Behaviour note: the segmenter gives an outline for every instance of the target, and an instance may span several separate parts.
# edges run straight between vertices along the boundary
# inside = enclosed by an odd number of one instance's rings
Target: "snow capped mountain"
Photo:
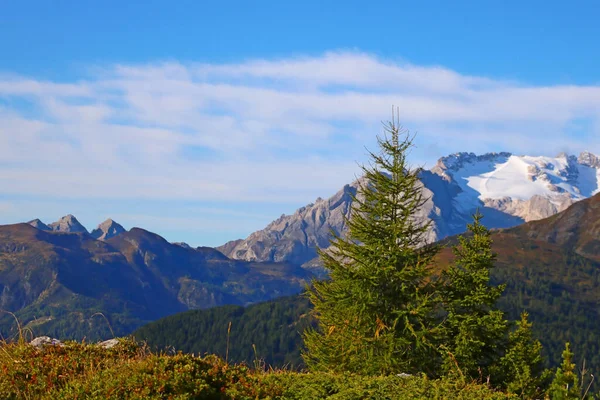
[[[518,156],[507,153],[493,153],[477,156],[472,153],[458,153],[441,159],[431,171],[446,179],[450,184],[458,186],[458,192],[453,199],[453,205],[456,209],[467,212],[483,205],[521,218],[526,221],[544,218],[566,209],[573,202],[587,198],[599,192],[600,172],[600,160],[591,153],[582,153],[579,158],[562,153],[555,157],[534,156]]]
[[[575,157],[562,153],[555,158],[545,157],[515,156],[504,153],[497,155],[490,155],[479,157],[469,154],[459,155],[458,159],[462,161],[459,169],[456,164],[456,157],[450,161],[450,166],[444,173],[451,176],[460,186],[464,194],[461,199],[469,196],[469,192],[473,190],[479,194],[476,198],[480,200],[491,199],[499,199],[507,197],[517,200],[527,200],[535,195],[547,197],[552,197],[557,193],[566,193],[573,199],[581,199],[589,197],[598,192],[599,169],[583,164]]]
[[[82,225],[79,222],[73,215],[70,214],[61,218],[57,221],[48,225],[51,230],[59,232],[77,232],[88,233],[87,229]]]
[[[126,231],[121,225],[109,218],[102,223],[98,225],[99,226],[90,233],[92,237],[98,240],[105,240],[115,236]]]
[[[448,236],[464,232],[474,212],[478,209],[484,216],[484,224],[491,228],[504,228],[547,217],[562,211],[575,202],[589,197],[600,192],[600,158],[588,152],[581,153],[580,157],[570,156],[562,153],[555,157],[533,156],[518,156],[503,152],[478,155],[471,153],[457,153],[440,159],[432,169],[420,171],[420,178],[425,196],[429,199],[415,218],[432,220],[432,225],[427,240],[432,242]],[[330,229],[343,233],[345,229],[344,216],[348,216],[351,209],[351,193],[356,193],[357,182],[346,186],[328,200],[319,199],[314,203],[301,208],[292,215],[283,215],[262,230],[252,233],[247,239],[232,241],[218,248],[224,254],[231,258],[258,261],[286,261],[307,266],[313,265],[317,247],[328,247]]]

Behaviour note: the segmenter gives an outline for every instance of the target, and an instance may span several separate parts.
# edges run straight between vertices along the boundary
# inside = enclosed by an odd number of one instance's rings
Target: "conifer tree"
[[[501,357],[508,324],[503,314],[496,306],[496,302],[503,293],[505,285],[492,286],[490,282],[490,271],[497,255],[492,252],[490,233],[488,229],[481,224],[482,215],[478,212],[474,216],[474,222],[468,225],[468,235],[459,236],[459,244],[453,247],[454,261],[442,275],[442,291],[447,315],[444,325],[444,341],[440,347],[444,357],[444,372],[454,371],[457,366],[462,373],[472,378],[487,377],[489,373],[489,367]]]
[[[561,365],[558,369],[548,391],[549,399],[556,400],[580,399],[580,393],[579,380],[575,370],[575,364],[572,362],[573,354],[570,350],[570,345],[567,341],[565,345],[565,349],[562,354],[562,361]]]
[[[509,393],[514,393],[518,395],[522,398],[539,398],[543,388],[547,383],[550,372],[544,368],[544,361],[541,354],[542,346],[540,342],[533,338],[531,329],[532,325],[528,320],[528,312],[523,312],[515,330],[510,333],[508,345],[506,352],[500,360],[498,364],[492,367],[492,375],[499,384],[507,389]]]
[[[434,347],[436,332],[434,317],[436,303],[429,268],[432,258],[438,251],[437,246],[422,246],[429,226],[415,219],[414,215],[426,200],[422,194],[417,170],[410,169],[407,163],[407,153],[412,145],[412,136],[393,120],[385,125],[385,135],[378,138],[379,153],[370,152],[371,164],[363,167],[364,179],[359,180],[358,194],[353,198],[352,216],[346,222],[349,229],[345,238],[334,233],[329,250],[319,252],[324,265],[330,272],[330,280],[314,282],[309,294],[319,325],[319,329],[307,330],[304,335],[306,350],[303,356],[309,369],[318,370],[351,371],[372,374],[399,372],[434,372],[437,351]]]

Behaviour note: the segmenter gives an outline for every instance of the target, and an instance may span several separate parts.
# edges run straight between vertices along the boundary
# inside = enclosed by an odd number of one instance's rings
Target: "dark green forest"
[[[518,268],[504,268],[505,258],[501,256],[497,267],[493,271],[493,283],[505,282],[508,286],[499,302],[499,307],[514,321],[524,309],[529,312],[535,336],[542,342],[547,365],[555,367],[560,364],[564,343],[570,341],[578,366],[585,360],[587,368],[592,371],[600,371],[600,325],[597,321],[598,309],[600,302],[600,264],[575,254],[565,254],[564,259],[556,257],[556,263],[548,265],[543,257],[531,259]],[[213,353],[225,358],[227,346],[227,328],[231,321],[229,360],[253,364],[257,357],[272,367],[290,366],[296,369],[303,366],[300,350],[302,346],[301,332],[311,321],[309,314],[311,304],[304,295],[281,298],[245,307],[227,306],[184,312],[148,324],[134,332],[135,337],[147,341],[154,349],[169,349],[198,354]],[[504,242],[505,238],[496,236],[498,245]],[[555,276],[563,276],[562,280],[557,280]],[[253,343],[256,347],[256,355],[253,349]]]
[[[310,316],[310,303],[304,295],[281,298],[271,301],[245,307],[237,306],[223,306],[210,309],[185,312],[150,323],[137,330],[134,335],[137,339],[146,341],[154,350],[177,351],[202,355],[206,353],[215,354],[231,362],[245,362],[252,366],[257,360],[268,366],[300,369],[303,365],[301,354],[302,345],[301,332],[314,321]],[[228,343],[229,341],[229,351],[227,355]],[[231,327],[228,335],[229,323]]]
[[[519,268],[511,269],[499,267],[494,270],[494,281],[507,283],[506,293],[499,301],[499,307],[507,313],[510,319],[516,319],[521,311],[525,310],[529,312],[535,335],[542,342],[548,365],[555,366],[560,363],[564,342],[570,342],[575,353],[575,359],[580,366],[584,359],[590,368],[600,373],[600,324],[598,324],[598,315],[600,300],[600,264],[570,252],[550,265],[539,259],[530,259]]]

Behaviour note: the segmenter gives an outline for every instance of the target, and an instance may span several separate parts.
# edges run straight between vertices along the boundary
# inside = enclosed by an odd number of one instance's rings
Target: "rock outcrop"
[[[267,260],[277,262],[288,262],[300,265],[317,256],[316,248],[328,247],[331,230],[339,234],[345,231],[345,217],[348,217],[351,209],[352,196],[357,194],[357,182],[345,186],[333,196],[326,200],[319,198],[313,203],[299,209],[291,216],[282,215],[262,230],[252,234],[245,240],[240,240],[228,243],[217,249],[230,258],[245,260]]]
[[[57,339],[51,338],[48,336],[41,336],[33,339],[29,344],[34,347],[41,348],[45,346],[64,346],[64,345],[61,341]]]
[[[38,229],[46,231],[51,231],[52,229],[41,221],[40,219],[35,219],[30,221],[29,220],[28,224]]]
[[[87,229],[82,225],[79,222],[73,215],[69,214],[69,215],[63,217],[57,221],[48,225],[49,228],[53,231],[61,232],[80,233],[88,233]]]
[[[118,345],[119,344],[119,340],[117,339],[111,339],[103,341],[97,344],[99,346],[106,349],[110,349]]]
[[[105,240],[127,231],[121,225],[111,219],[107,219],[91,232],[92,237],[98,240]]]

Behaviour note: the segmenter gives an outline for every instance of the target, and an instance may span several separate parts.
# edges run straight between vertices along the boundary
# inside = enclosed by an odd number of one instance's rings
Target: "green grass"
[[[303,373],[281,370],[264,371],[253,369],[243,364],[232,365],[213,355],[196,356],[189,354],[168,354],[151,352],[148,347],[137,343],[131,338],[120,339],[120,344],[111,349],[105,349],[93,344],[67,342],[64,347],[50,346],[39,349],[22,342],[0,343],[0,397],[4,399],[293,399],[301,400],[330,399],[505,399],[510,397],[480,384],[449,379],[433,380],[418,376],[401,377],[397,376],[363,376],[351,374]]]

